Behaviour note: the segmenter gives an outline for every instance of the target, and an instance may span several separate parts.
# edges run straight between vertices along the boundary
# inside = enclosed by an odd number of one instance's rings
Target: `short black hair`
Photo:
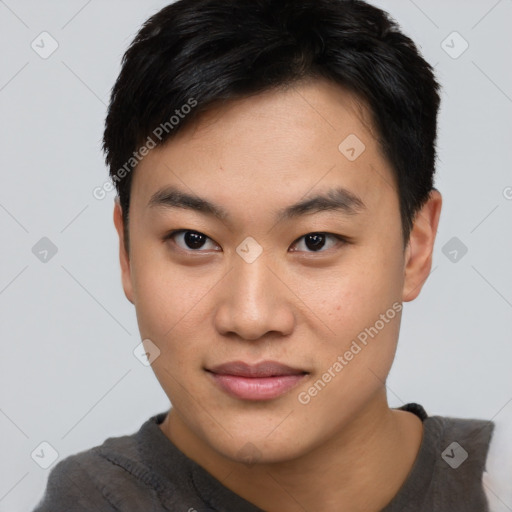
[[[284,88],[307,78],[326,78],[352,92],[365,103],[371,113],[379,144],[394,171],[397,184],[404,241],[407,242],[415,215],[427,200],[432,189],[435,170],[437,118],[440,100],[439,87],[430,64],[426,62],[411,39],[402,33],[397,23],[384,11],[361,0],[179,0],[161,9],[146,21],[123,56],[121,71],[112,89],[105,125],[103,148],[110,176],[115,185],[123,213],[126,247],[128,251],[128,223],[132,172],[146,149],[162,144],[203,113],[219,104],[278,88]]]

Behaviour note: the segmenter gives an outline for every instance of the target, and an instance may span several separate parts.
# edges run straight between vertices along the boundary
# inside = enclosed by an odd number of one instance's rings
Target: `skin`
[[[441,196],[435,189],[415,220],[408,244],[404,246],[396,185],[391,168],[378,146],[367,110],[355,96],[328,81],[316,79],[229,103],[208,112],[162,146],[153,149],[138,166],[133,177],[129,223],[130,253],[126,251],[120,205],[114,204],[114,222],[119,235],[122,282],[127,299],[134,304],[142,339],[149,339],[161,350],[151,367],[173,406],[160,428],[178,448],[234,492],[266,511],[324,510],[377,511],[390,502],[408,476],[417,455],[424,431],[420,420],[411,413],[388,408],[385,383],[394,358],[399,332],[400,312],[305,406],[297,400],[300,392],[306,391],[346,352],[358,334],[374,324],[393,304],[413,300],[419,293],[431,269],[432,251],[441,208]],[[310,372],[300,385],[274,400],[248,401],[231,397],[215,386],[204,368],[235,360],[253,363],[271,359]],[[276,223],[274,211],[335,186],[342,186],[358,196],[366,207],[351,215],[327,210]],[[222,221],[192,210],[148,207],[151,195],[169,184],[222,205],[232,218]],[[337,147],[350,134],[355,134],[367,147],[355,161],[349,161]],[[207,235],[203,248],[189,249],[182,235],[165,240],[168,231],[186,229]],[[251,264],[242,259],[235,249],[250,235],[262,248],[262,254]],[[328,237],[319,252],[307,246],[303,237],[310,233],[333,233],[348,238],[346,243]],[[250,446],[253,460],[243,458]]]

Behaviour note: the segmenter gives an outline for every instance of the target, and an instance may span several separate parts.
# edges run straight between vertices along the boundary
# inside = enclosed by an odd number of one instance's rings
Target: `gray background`
[[[3,356],[0,360],[0,424],[1,434],[0,511],[30,510],[42,495],[50,469],[42,469],[30,456],[35,449],[41,465],[52,453],[39,443],[46,441],[63,457],[103,442],[105,438],[134,432],[147,417],[168,408],[168,401],[152,373],[135,358],[132,351],[140,341],[134,310],[123,294],[117,256],[117,239],[112,220],[113,192],[101,201],[93,197],[92,190],[108,177],[100,147],[108,94],[120,69],[120,57],[144,20],[169,2],[133,0],[52,1],[0,0],[0,108],[1,174],[0,201],[0,322]],[[510,63],[512,0],[448,1],[375,1],[392,14],[421,48],[425,57],[434,65],[444,88],[439,137],[438,187],[445,196],[432,274],[419,299],[406,305],[398,353],[387,386],[392,407],[411,401],[422,403],[430,414],[501,419],[512,411],[511,371],[512,246],[510,237],[512,201],[511,150],[512,75]],[[59,43],[56,51],[44,60],[30,45],[45,30]],[[45,236],[58,248],[55,255],[49,252],[44,263],[33,247]],[[464,44],[454,31],[467,41],[469,48],[455,59]],[[52,41],[45,39],[44,48],[48,50]]]

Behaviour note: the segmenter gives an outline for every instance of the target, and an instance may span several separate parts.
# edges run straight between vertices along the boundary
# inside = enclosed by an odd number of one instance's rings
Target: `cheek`
[[[399,266],[395,265],[395,270],[370,269],[364,264],[358,271],[352,269],[346,273],[332,276],[332,280],[324,283],[316,288],[319,300],[316,314],[325,321],[326,329],[319,323],[314,351],[315,363],[315,376],[309,383],[298,391],[297,402],[305,406],[304,411],[308,411],[307,418],[328,417],[328,422],[334,430],[355,414],[367,400],[382,388],[392,365],[397,345],[402,306],[400,300],[400,287],[397,283],[400,279]],[[338,403],[341,407],[331,407]]]
[[[173,404],[183,399],[187,402],[187,394],[184,389],[189,389],[189,383],[197,378],[197,370],[201,367],[205,337],[200,318],[205,316],[201,309],[201,296],[206,293],[198,282],[188,286],[179,275],[167,275],[146,264],[143,268],[139,268],[136,284],[136,313],[141,339],[149,339],[158,347],[159,355],[152,363],[153,372]]]
[[[219,275],[206,269],[202,271],[196,267],[179,267],[164,257],[151,255],[142,251],[133,258],[133,273],[136,315],[141,336],[152,340],[160,350],[163,357],[159,357],[154,366],[155,372],[163,365],[174,372],[185,372],[187,367],[199,367],[205,352],[208,350],[208,341],[213,335],[209,327],[212,323],[211,314],[211,302],[212,292],[219,280]]]
[[[403,282],[403,270],[401,264],[401,257],[394,251],[354,251],[338,265],[328,271],[308,270],[301,272],[300,276],[295,276],[293,290],[300,299],[311,311],[320,323],[321,328],[327,336],[340,337],[344,339],[357,335],[358,331],[372,324],[396,301],[400,301]]]
[[[190,308],[189,303],[193,301],[193,287],[186,287],[179,273],[172,272],[170,266],[164,265],[148,253],[142,252],[133,255],[132,262],[132,277],[134,293],[134,300],[140,333],[142,337],[149,338],[159,346],[166,340],[172,337],[181,319],[186,318],[186,313]]]
[[[352,392],[357,396],[367,386],[367,394],[382,385],[380,380],[385,380],[394,358],[400,325],[403,273],[400,249],[380,246],[378,250],[356,251],[328,275],[318,274],[316,279],[304,278],[300,281],[298,294],[313,311],[318,319],[316,327],[317,344],[316,357],[319,378],[331,369],[331,376],[325,375],[325,380],[339,383],[329,385],[330,393],[342,393],[344,401]],[[337,378],[332,378],[332,373],[336,374]],[[337,360],[340,355],[343,361]]]

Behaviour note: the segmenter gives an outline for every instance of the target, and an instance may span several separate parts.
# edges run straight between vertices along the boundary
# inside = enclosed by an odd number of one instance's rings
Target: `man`
[[[429,274],[442,200],[433,184],[439,88],[431,68],[413,44],[384,12],[359,0],[181,0],[161,10],[145,23],[126,53],[110,102],[104,138],[106,158],[118,195],[114,208],[124,292],[134,305],[147,357],[173,408],[147,420],[136,435],[109,439],[102,445],[63,460],[52,470],[46,495],[36,510],[317,511],[489,511],[482,478],[494,424],[483,420],[430,417],[418,403],[390,409],[385,386],[397,345],[403,303],[417,297]]]

